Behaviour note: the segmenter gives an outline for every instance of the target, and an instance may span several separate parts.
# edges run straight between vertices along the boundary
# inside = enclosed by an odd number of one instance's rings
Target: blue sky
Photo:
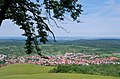
[[[109,37],[120,38],[120,0],[80,0],[80,2],[83,6],[83,9],[84,11],[81,16],[80,19],[82,23],[78,23],[78,24],[75,22],[67,21],[66,19],[66,21],[62,23],[58,21],[58,24],[66,29],[69,33],[68,33],[61,29],[54,26],[55,27],[49,27],[52,29],[56,36],[74,36],[91,37]],[[13,24],[9,21],[7,20],[3,22],[1,27],[0,28],[0,37],[13,36],[11,37],[16,36],[22,36],[20,35],[24,32],[20,30],[19,27]]]

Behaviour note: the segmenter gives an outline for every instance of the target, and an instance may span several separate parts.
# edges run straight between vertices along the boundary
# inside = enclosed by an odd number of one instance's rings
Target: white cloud
[[[101,1],[98,5],[94,3],[89,4],[91,3],[84,3],[84,13],[87,13],[87,15],[92,16],[94,16],[99,17],[97,16],[103,17],[101,16],[106,17],[120,17],[120,2],[118,2],[115,0],[103,0],[105,1]],[[94,0],[93,2],[95,2]]]
[[[23,31],[19,29],[19,26],[14,25],[10,20],[7,20],[3,21],[3,22],[0,28],[0,37],[13,36],[21,36],[22,33],[23,35]]]

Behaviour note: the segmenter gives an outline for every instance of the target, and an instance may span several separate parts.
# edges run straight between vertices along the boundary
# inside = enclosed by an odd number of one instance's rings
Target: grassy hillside
[[[11,65],[0,68],[0,76],[3,75],[16,75],[29,74],[35,74],[46,73],[50,72],[48,71],[50,70],[54,67],[45,66],[41,66],[29,64],[15,64]]]
[[[104,76],[88,75],[79,74],[67,73],[49,73],[48,74],[49,70],[53,69],[53,67],[47,66],[39,66],[28,64],[17,64],[15,65],[11,65],[3,67],[0,68],[0,79],[120,79],[119,77]]]

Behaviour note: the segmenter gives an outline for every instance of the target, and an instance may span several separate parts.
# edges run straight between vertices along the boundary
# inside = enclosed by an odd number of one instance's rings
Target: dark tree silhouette
[[[38,43],[38,38],[41,43],[46,43],[48,34],[46,33],[48,32],[52,33],[54,40],[55,38],[54,33],[51,31],[48,25],[50,21],[50,20],[54,21],[55,25],[59,28],[63,28],[59,26],[58,26],[55,20],[58,19],[64,21],[65,16],[69,14],[71,19],[72,17],[73,21],[75,21],[80,22],[77,19],[80,15],[82,11],[81,8],[82,7],[78,0],[0,0],[0,26],[2,26],[3,19],[4,20],[8,19],[10,20],[14,23],[20,27],[20,29],[24,30],[25,33],[22,35],[27,37],[26,42],[26,44],[27,54],[31,54],[33,51],[34,50],[40,51],[40,49]],[[46,16],[43,15],[43,12],[47,13],[46,14]],[[48,20],[48,22],[47,24],[45,20]],[[42,53],[38,52],[39,55],[42,55],[40,54]],[[37,34],[36,32],[37,30]]]

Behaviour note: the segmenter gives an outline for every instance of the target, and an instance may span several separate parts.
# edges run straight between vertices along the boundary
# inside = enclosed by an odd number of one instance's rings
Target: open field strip
[[[94,75],[79,74],[69,73],[47,73],[54,67],[46,66],[40,66],[28,64],[14,64],[16,65],[11,65],[3,67],[0,68],[0,79],[120,79],[119,77],[104,76]]]

